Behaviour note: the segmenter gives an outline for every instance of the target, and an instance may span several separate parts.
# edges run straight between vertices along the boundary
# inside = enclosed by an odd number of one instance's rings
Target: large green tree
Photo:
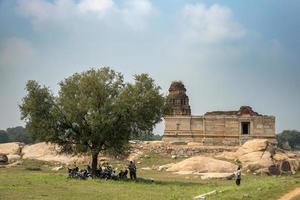
[[[134,75],[134,83],[124,83],[123,76],[119,73],[107,67],[106,68],[94,69],[72,75],[59,83],[60,89],[57,96],[53,95],[49,88],[40,85],[35,81],[28,81],[26,86],[27,94],[23,99],[20,106],[21,114],[21,118],[25,120],[27,129],[32,134],[35,139],[48,142],[55,143],[61,146],[62,151],[77,153],[90,152],[92,157],[92,168],[94,172],[97,167],[97,160],[99,153],[109,152],[115,154],[123,154],[128,146],[129,138],[134,135],[152,134],[153,126],[160,121],[163,115],[166,101],[160,92],[160,87],[155,84],[154,80],[146,74]]]

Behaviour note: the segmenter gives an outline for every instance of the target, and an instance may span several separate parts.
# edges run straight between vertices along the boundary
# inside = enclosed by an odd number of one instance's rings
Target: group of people
[[[90,177],[91,178],[110,179],[115,180],[124,179],[128,179],[127,175],[129,171],[130,179],[135,180],[136,180],[136,173],[137,169],[135,163],[131,160],[128,166],[128,169],[120,170],[118,174],[116,172],[110,165],[104,166],[100,166],[96,169],[94,173],[93,174],[92,168],[88,165],[86,169],[80,169],[77,167],[72,168],[68,168],[68,172],[69,178],[85,179]]]
[[[118,174],[116,174],[116,171],[109,165],[102,167],[101,165],[100,167],[96,169],[95,173],[93,173],[91,167],[88,165],[86,169],[79,169],[78,167],[72,168],[68,168],[69,179],[70,178],[76,178],[80,179],[93,178],[109,179],[116,180],[128,179],[127,175],[129,171],[129,176],[131,180],[136,180],[137,176],[136,177],[137,170],[136,166],[134,162],[135,161],[130,161],[129,165],[128,165],[127,169],[123,170],[120,170]],[[242,173],[240,165],[237,170],[234,173],[237,187],[238,186],[240,186],[241,182],[241,177]]]

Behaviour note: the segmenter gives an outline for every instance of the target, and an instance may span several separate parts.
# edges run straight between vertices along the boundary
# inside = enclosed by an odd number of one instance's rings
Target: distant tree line
[[[148,134],[146,135],[132,136],[131,139],[132,140],[149,141],[161,140],[162,138],[162,136],[157,134]]]
[[[35,141],[32,137],[26,130],[25,128],[21,126],[16,126],[18,127],[9,128],[5,130],[0,130],[0,143],[17,142],[21,142],[27,144],[31,144],[35,142]],[[130,138],[131,140],[150,141],[161,140],[162,138],[162,136],[157,134],[147,134],[145,135],[133,136]]]
[[[300,150],[300,132],[296,130],[284,130],[284,131],[277,135],[277,138],[279,147],[286,149],[290,149],[289,148],[293,150]]]
[[[27,132],[25,128],[21,126],[16,126],[18,127],[9,128],[5,130],[0,130],[0,143],[15,142],[21,142],[27,144],[35,143],[34,142],[34,141],[30,134]]]

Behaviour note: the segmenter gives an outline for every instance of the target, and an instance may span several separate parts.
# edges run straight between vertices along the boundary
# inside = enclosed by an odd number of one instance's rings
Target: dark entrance
[[[241,124],[242,134],[249,134],[250,132],[250,122],[242,122]]]

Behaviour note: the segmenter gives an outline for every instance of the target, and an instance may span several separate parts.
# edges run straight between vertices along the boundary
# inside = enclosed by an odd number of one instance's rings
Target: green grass
[[[8,169],[0,168],[0,199],[10,200],[27,199],[82,199],[87,200],[91,199],[112,200],[181,200],[192,199],[194,196],[214,190],[218,190],[218,193],[207,198],[209,200],[217,200],[222,199],[227,200],[244,199],[267,200],[276,199],[283,194],[296,187],[300,186],[300,180],[292,176],[273,177],[263,176],[243,176],[241,187],[236,187],[233,180],[224,180],[202,181],[196,176],[181,176],[153,170],[139,170],[137,175],[147,178],[151,177],[155,179],[154,183],[122,181],[86,180],[84,181],[67,179],[66,169],[56,172],[50,170],[52,164],[27,160],[22,166]],[[152,157],[143,159],[139,167],[147,166],[152,163],[153,165],[160,164],[160,162],[169,162],[167,157],[163,158],[159,162],[154,155],[150,155]],[[40,171],[30,169],[40,168]],[[126,163],[119,163],[120,166]]]

